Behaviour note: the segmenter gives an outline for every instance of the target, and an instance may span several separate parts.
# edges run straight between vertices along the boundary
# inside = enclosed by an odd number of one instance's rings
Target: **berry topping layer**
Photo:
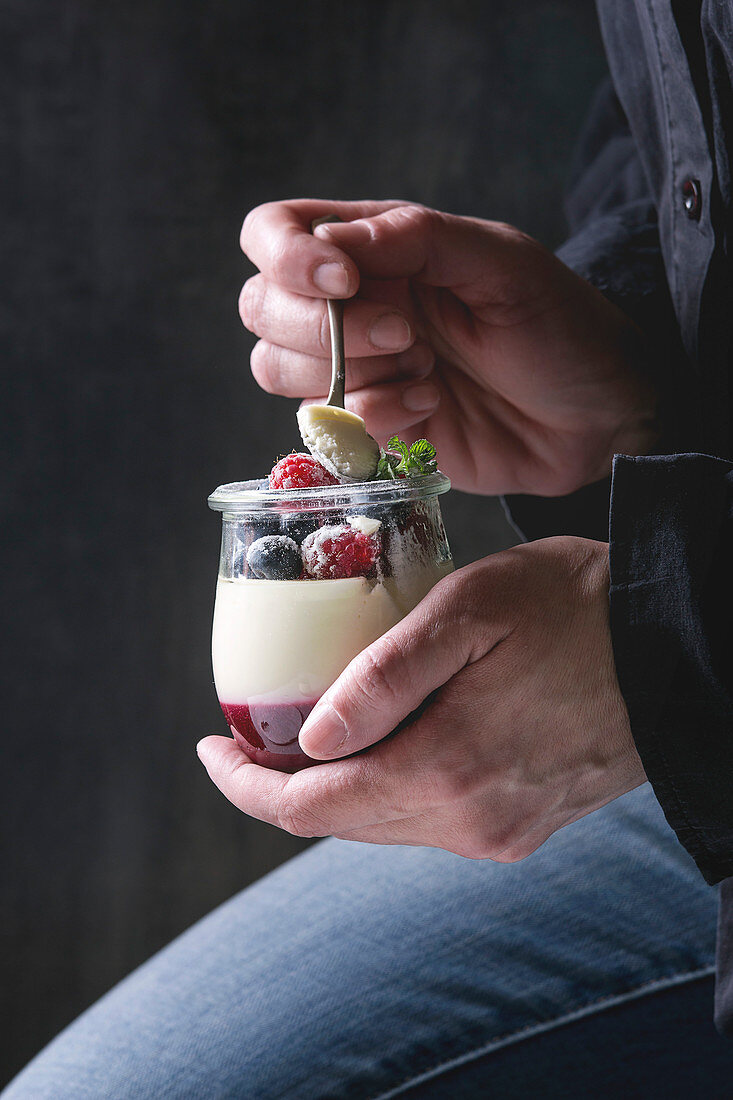
[[[302,561],[300,549],[293,539],[284,535],[274,534],[261,537],[252,542],[247,552],[247,562],[251,570],[258,578],[274,580],[284,580],[297,579],[302,573]]]
[[[373,569],[380,553],[380,542],[376,535],[369,535],[349,525],[324,526],[308,536],[304,541],[301,548],[303,562],[308,575],[316,579],[334,579],[367,576]]]
[[[305,493],[288,504],[284,501],[253,520],[239,536],[246,560],[243,576],[260,580],[335,580],[364,577],[375,583],[381,578],[395,576],[394,554],[402,555],[413,544],[420,557],[430,553],[434,532],[423,516],[423,505],[413,501],[374,500],[352,510],[322,493],[308,504]],[[280,459],[262,484],[263,489],[294,491],[335,487],[354,479],[355,473],[367,481],[401,480],[429,474],[436,471],[435,447],[423,438],[409,446],[395,436],[390,439],[385,452],[365,432],[362,420],[354,414],[329,406],[306,406],[299,412],[299,421],[325,440],[320,428],[336,423],[353,431],[351,456],[361,457],[362,436],[369,440],[369,462],[350,464],[348,476],[324,455],[293,452]],[[304,439],[310,447],[313,441],[305,432]]]
[[[281,459],[273,468],[269,476],[269,489],[293,489],[318,487],[338,484],[338,478],[328,471],[319,461],[309,454],[293,452]]]

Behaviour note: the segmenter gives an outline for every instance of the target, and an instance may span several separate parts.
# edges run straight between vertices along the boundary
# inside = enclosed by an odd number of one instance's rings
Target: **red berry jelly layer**
[[[220,702],[225,718],[237,743],[256,763],[282,771],[294,772],[317,762],[299,750],[298,735],[305,720],[318,700],[307,702],[251,705]]]

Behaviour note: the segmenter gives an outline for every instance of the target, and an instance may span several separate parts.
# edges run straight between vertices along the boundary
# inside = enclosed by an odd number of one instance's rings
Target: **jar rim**
[[[300,511],[330,507],[423,500],[447,492],[451,486],[450,480],[439,471],[428,475],[391,480],[348,483],[286,490],[263,488],[266,478],[220,485],[208,496],[208,505],[212,510],[232,514],[281,510],[290,503]]]

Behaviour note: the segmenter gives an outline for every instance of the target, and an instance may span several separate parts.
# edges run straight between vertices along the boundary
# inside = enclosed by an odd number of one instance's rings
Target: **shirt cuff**
[[[615,457],[611,493],[610,542],[610,615],[615,662],[636,745],[647,774],[668,821],[710,884],[733,875],[733,664],[729,656],[733,649],[733,462],[697,453],[673,456]]]

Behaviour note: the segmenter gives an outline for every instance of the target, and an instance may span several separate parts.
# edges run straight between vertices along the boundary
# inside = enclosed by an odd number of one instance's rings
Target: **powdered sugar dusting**
[[[369,536],[347,525],[330,525],[321,528],[307,536],[302,545],[301,551],[305,568],[309,575],[318,579],[334,579],[348,577],[365,576],[373,572],[381,548],[379,539],[375,536]]]
[[[311,573],[311,562],[321,569],[325,569],[329,561],[329,554],[332,542],[343,532],[343,527],[339,525],[321,527],[307,537],[303,544],[303,551],[307,556],[307,564]]]

